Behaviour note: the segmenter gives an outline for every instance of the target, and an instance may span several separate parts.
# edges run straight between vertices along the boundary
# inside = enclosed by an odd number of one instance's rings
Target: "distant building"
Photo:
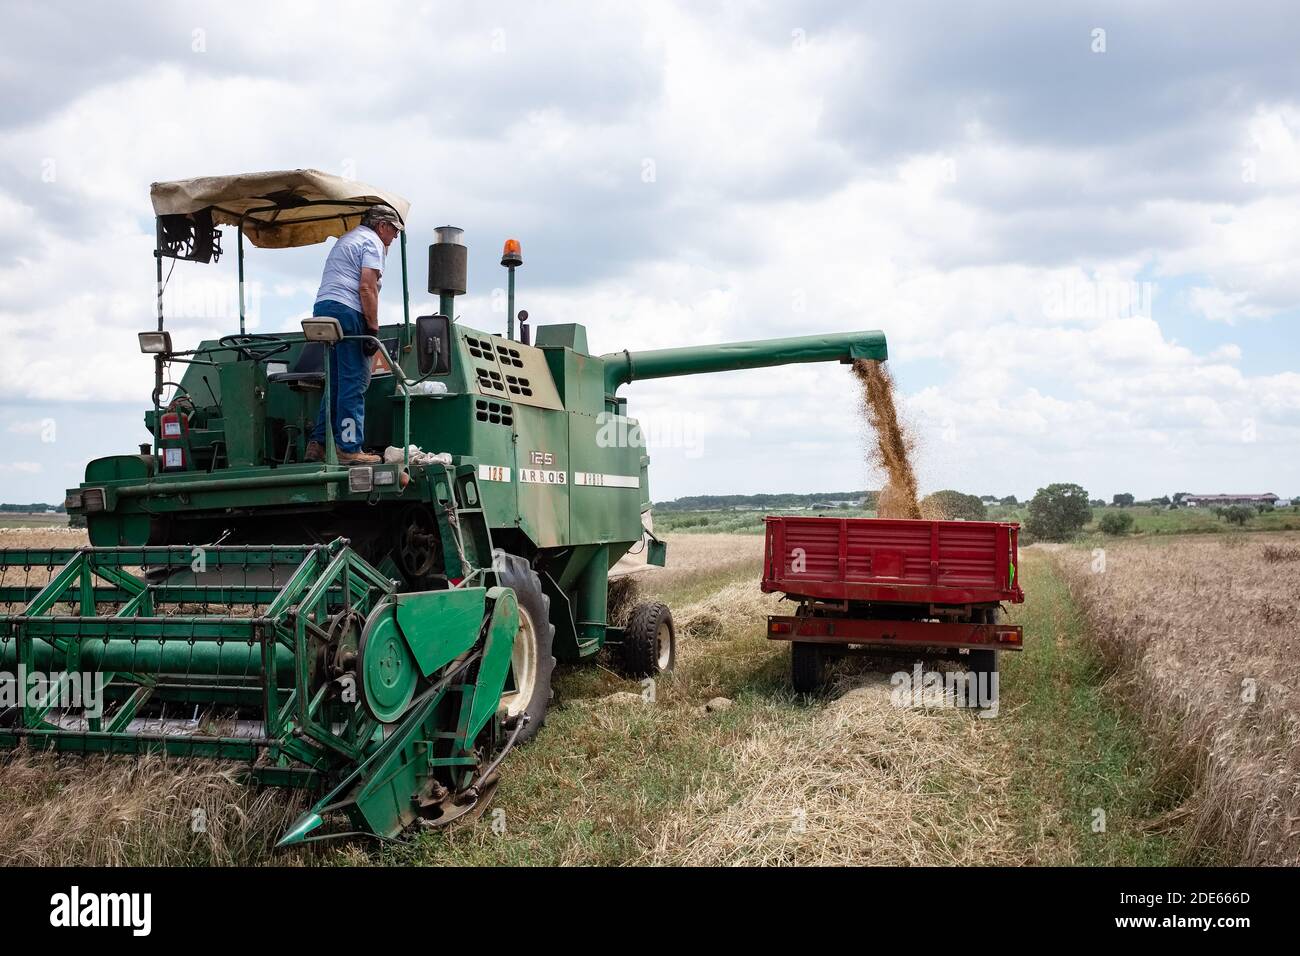
[[[1259,505],[1276,506],[1280,498],[1274,493],[1252,494],[1220,494],[1189,494],[1183,499],[1183,503],[1190,507],[1222,507],[1236,505],[1241,505],[1253,507]]]

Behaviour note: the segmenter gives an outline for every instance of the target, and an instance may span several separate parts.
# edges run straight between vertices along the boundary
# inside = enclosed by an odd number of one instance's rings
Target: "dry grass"
[[[843,695],[829,702],[800,702],[786,691],[746,697],[720,764],[709,767],[684,801],[664,817],[646,839],[637,862],[683,865],[855,864],[966,864],[1024,860],[1004,833],[1010,810],[1006,754],[991,724],[959,711],[899,709],[890,703],[888,677],[860,665],[843,668],[836,683]],[[714,691],[702,677],[724,662],[756,674],[776,668],[784,685],[788,651],[785,644],[765,640],[766,615],[782,612],[780,598],[760,592],[757,572],[674,608],[679,638],[679,669],[674,689],[685,714]],[[686,536],[670,545],[670,554],[692,568],[683,579],[720,559],[753,565],[761,558],[761,537],[747,550],[739,536]]]
[[[0,549],[20,548],[37,549],[68,549],[81,547],[88,543],[86,529],[60,528],[0,528]],[[27,569],[21,567],[0,568],[0,585],[14,586],[18,585],[31,586],[42,585],[48,582],[56,569],[40,566]],[[15,613],[21,610],[21,606],[8,607],[0,601],[0,613]]]
[[[1287,562],[1300,561],[1300,547],[1291,547],[1271,545],[1265,545],[1262,551],[1262,556],[1265,561],[1272,562]]]
[[[607,619],[610,624],[616,626],[626,626],[632,610],[643,598],[643,590],[638,575],[627,575],[622,577],[612,579],[609,584]]]
[[[70,548],[80,546],[88,542],[86,529],[61,527],[31,528],[0,527],[0,548]]]
[[[255,863],[269,860],[271,845],[302,809],[302,795],[277,789],[249,786],[240,780],[240,764],[163,758],[89,757],[32,752],[24,748],[0,754],[0,865],[205,865]],[[87,543],[85,529],[49,528],[41,529],[0,529],[0,548],[75,548]],[[10,584],[44,584],[52,572],[44,567],[3,569],[1,581]]]
[[[204,761],[180,761],[151,756],[141,758],[60,756],[19,750],[0,758],[0,865],[214,865],[261,862],[269,857],[274,837],[285,830],[302,809],[301,795],[247,786],[238,780],[238,766]]]
[[[762,593],[754,581],[740,581],[728,584],[699,601],[678,609],[674,618],[680,640],[683,659],[687,659],[700,643],[724,638],[736,625],[751,626],[756,622],[766,620],[767,615],[781,613],[779,598],[775,595]]]
[[[1172,542],[1126,542],[1106,546],[1104,573],[1095,573],[1092,553],[1065,548],[1052,552],[1093,623],[1094,637],[1120,685],[1166,756],[1166,773],[1185,775],[1194,785],[1183,811],[1191,822],[1193,840],[1214,848],[1233,864],[1300,864],[1300,657],[1296,630],[1300,622],[1300,563],[1290,559],[1298,536],[1280,534],[1268,545],[1242,537],[1186,538]]]
[[[1014,842],[1005,838],[1010,815],[1005,768],[976,718],[956,711],[899,709],[891,705],[886,677],[878,675],[812,714],[784,713],[755,723],[752,732],[735,746],[727,773],[708,778],[663,826],[649,856],[650,862],[695,865],[963,865],[1020,862]]]
[[[740,569],[761,566],[764,543],[762,536],[699,533],[663,536],[668,546],[668,564],[664,569],[648,572],[638,576],[645,590],[652,593],[664,594],[688,588],[700,579],[732,574]]]

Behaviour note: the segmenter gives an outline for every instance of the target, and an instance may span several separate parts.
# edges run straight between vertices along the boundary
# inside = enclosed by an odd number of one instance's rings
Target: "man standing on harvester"
[[[337,318],[345,336],[379,334],[378,303],[386,251],[403,227],[397,212],[384,204],[369,208],[358,226],[338,238],[328,255],[312,315]],[[363,452],[365,395],[370,381],[370,359],[365,342],[344,340],[330,350],[331,415],[339,463],[379,463],[381,457]],[[305,454],[308,461],[322,461],[325,456],[325,405],[323,401]]]

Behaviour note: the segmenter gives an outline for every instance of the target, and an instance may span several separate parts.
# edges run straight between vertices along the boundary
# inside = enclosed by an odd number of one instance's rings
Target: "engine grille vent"
[[[520,368],[524,367],[524,363],[518,350],[514,348],[498,344],[497,349],[498,359],[502,364]]]
[[[494,424],[500,424],[509,426],[513,424],[513,411],[511,406],[479,399],[475,404],[477,420]]]
[[[480,366],[475,366],[479,384],[486,389],[503,392],[505,391],[505,386],[503,382],[501,374],[496,370]]]
[[[507,374],[505,378],[510,392],[516,394],[526,396],[532,396],[533,392],[528,379],[521,376],[515,376]]]

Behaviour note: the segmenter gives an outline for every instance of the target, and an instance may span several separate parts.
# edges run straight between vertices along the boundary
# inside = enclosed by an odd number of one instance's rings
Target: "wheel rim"
[[[666,671],[671,664],[672,650],[672,637],[669,624],[665,621],[660,623],[657,634],[657,645],[658,649],[657,666],[660,671]]]
[[[511,658],[511,669],[515,689],[502,694],[501,703],[508,717],[514,717],[526,711],[536,690],[538,657],[535,626],[527,610],[520,605],[519,610],[520,625],[515,637]]]

